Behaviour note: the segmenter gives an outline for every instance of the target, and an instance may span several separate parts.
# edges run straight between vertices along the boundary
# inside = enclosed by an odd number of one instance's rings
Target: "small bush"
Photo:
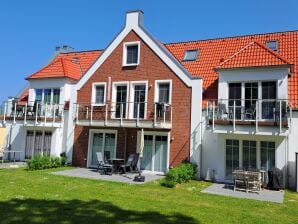
[[[27,161],[27,166],[28,170],[37,170],[55,168],[67,165],[66,164],[66,158],[64,157],[53,157],[37,155],[33,158]]]
[[[181,183],[187,182],[193,178],[196,172],[196,165],[189,163],[182,163],[182,164],[170,170],[169,171],[166,176],[166,177],[161,183],[161,185],[167,187],[172,188],[176,186],[176,184]]]

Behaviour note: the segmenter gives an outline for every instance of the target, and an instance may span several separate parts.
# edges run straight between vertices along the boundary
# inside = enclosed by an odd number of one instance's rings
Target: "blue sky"
[[[142,9],[145,14],[145,26],[150,33],[162,42],[172,42],[212,38],[228,36],[270,32],[292,30],[298,30],[298,1],[294,0],[210,0],[206,1],[190,0],[177,1],[173,0],[74,0],[45,0],[41,1],[35,0],[1,0],[0,5],[0,75],[1,79],[0,86],[0,101],[15,95],[26,85],[25,77],[33,73],[46,63],[53,55],[55,46],[69,45],[78,50],[103,49],[117,34],[123,26],[126,11],[134,9]]]

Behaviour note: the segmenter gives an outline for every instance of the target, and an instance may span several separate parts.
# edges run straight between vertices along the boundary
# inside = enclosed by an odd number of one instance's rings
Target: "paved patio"
[[[65,176],[74,177],[86,178],[93,179],[109,181],[115,182],[119,182],[131,184],[142,184],[163,178],[164,176],[160,175],[144,173],[141,174],[146,177],[145,178],[145,182],[137,182],[133,181],[134,177],[139,174],[135,173],[127,173],[122,175],[118,174],[108,175],[101,175],[96,169],[80,168],[75,168],[75,169],[53,172],[53,174]]]
[[[7,162],[1,163],[0,161],[0,169],[9,169],[14,168],[25,167],[26,165],[26,163],[24,162]]]
[[[246,193],[245,191],[233,191],[233,185],[229,184],[216,183],[203,190],[202,189],[202,193],[206,193],[218,195],[228,196],[233,197],[250,199],[264,201],[274,202],[279,203],[283,203],[284,197],[284,191],[278,191],[264,190],[259,193],[254,193],[250,192]]]

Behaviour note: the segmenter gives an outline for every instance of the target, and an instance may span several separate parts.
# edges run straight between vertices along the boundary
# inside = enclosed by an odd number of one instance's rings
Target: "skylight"
[[[272,41],[266,41],[265,43],[267,47],[274,51],[277,51],[278,49],[278,41],[274,41],[276,40]]]
[[[183,61],[195,61],[197,59],[198,53],[198,49],[195,49],[191,50],[186,50],[183,58]]]

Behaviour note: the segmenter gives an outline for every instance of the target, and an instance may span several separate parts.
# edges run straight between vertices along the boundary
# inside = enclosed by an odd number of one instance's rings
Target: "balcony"
[[[74,105],[75,107],[74,111],[75,113],[74,118],[77,125],[92,126],[122,127],[139,128],[147,128],[172,129],[172,108],[170,104],[154,103],[150,104],[146,102],[121,102],[123,103],[115,102],[111,102],[101,106],[95,105],[88,103],[78,103]]]
[[[270,130],[277,129],[277,132],[281,133],[285,133],[289,129],[292,117],[292,107],[287,100],[265,99],[251,99],[247,100],[241,99],[220,99],[218,100],[212,100],[207,102],[206,111],[207,120],[208,125],[213,131],[226,129],[233,132],[237,132],[239,130],[243,130],[244,127],[249,127],[255,133],[261,132],[265,130],[265,129]]]
[[[0,108],[0,119],[4,124],[8,122],[17,123],[22,123],[25,125],[32,125],[36,126],[37,125],[48,126],[61,125],[63,118],[63,114],[64,104],[49,104],[36,101],[34,102],[30,102],[23,104],[21,104],[16,101],[7,101],[2,104]]]

